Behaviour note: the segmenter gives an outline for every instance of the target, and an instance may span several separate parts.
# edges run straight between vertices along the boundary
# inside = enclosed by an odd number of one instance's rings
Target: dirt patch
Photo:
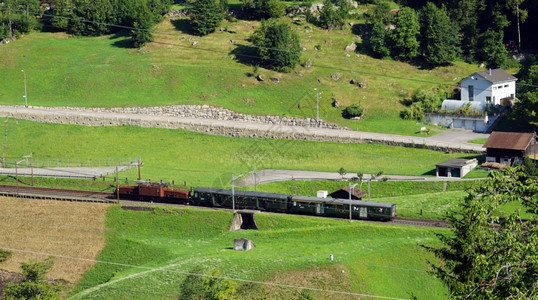
[[[93,267],[94,263],[86,260],[94,260],[104,246],[105,213],[109,205],[105,204],[37,200],[0,197],[0,247],[13,249],[12,256],[6,262],[0,263],[0,269],[11,272],[20,273],[20,263],[32,260],[43,261],[46,257],[51,255],[56,256],[54,266],[47,276],[49,279],[66,281],[72,283],[79,280],[85,271]]]
[[[349,281],[349,269],[343,265],[336,264],[332,265],[314,267],[306,270],[301,270],[282,273],[269,277],[265,281],[273,282],[280,284],[298,286],[324,290],[325,291],[312,291],[304,290],[304,292],[309,293],[317,299],[357,299],[356,296],[330,292],[328,291],[341,291],[348,292],[352,290]],[[285,288],[274,286],[263,286],[262,292],[266,299],[295,299],[300,296],[301,290],[294,291],[294,295],[290,295],[290,288]]]

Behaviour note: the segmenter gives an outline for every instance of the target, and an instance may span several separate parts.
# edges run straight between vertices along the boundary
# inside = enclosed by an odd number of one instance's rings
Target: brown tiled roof
[[[509,81],[517,80],[517,78],[511,75],[502,69],[492,69],[494,70],[490,70],[474,73],[481,76],[492,83],[504,82]]]
[[[534,136],[534,133],[525,133],[503,132],[492,132],[490,136],[486,142],[483,146],[485,148],[496,148],[500,149],[521,150],[525,150],[530,144]]]

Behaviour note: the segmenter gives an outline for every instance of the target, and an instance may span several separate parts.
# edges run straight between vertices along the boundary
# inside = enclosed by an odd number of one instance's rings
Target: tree
[[[238,286],[236,282],[229,280],[221,278],[221,273],[220,269],[216,269],[211,271],[208,275],[202,278],[202,289],[205,295],[204,299],[213,300],[231,300],[236,299],[237,288]]]
[[[432,263],[433,274],[444,282],[449,289],[452,298],[459,299],[534,299],[538,296],[536,275],[538,271],[538,178],[526,174],[524,167],[506,167],[503,173],[490,172],[488,179],[469,192],[467,197],[460,204],[460,210],[447,216],[452,225],[450,234],[438,234],[443,246],[438,248],[426,247],[439,259],[439,263]],[[498,217],[500,207],[506,204],[520,207],[509,213],[505,212],[503,221]],[[523,210],[529,215],[524,220],[520,217]]]
[[[74,12],[77,18],[72,24],[71,30],[74,34],[85,35],[101,35],[107,33],[109,29],[107,24],[112,22],[113,10],[110,0],[95,0],[91,1],[81,0],[73,0],[74,8]]]
[[[347,173],[346,171],[342,166],[338,171],[339,174],[342,178],[342,180]]]
[[[388,46],[388,40],[389,34],[387,30],[385,29],[385,25],[380,21],[376,21],[373,25],[372,30],[370,36],[369,42],[371,50],[374,56],[381,58],[389,57],[390,53],[390,50]]]
[[[241,0],[242,5],[242,9],[246,15],[256,18],[262,19],[275,18],[279,17],[283,15],[285,10],[285,5],[279,0]]]
[[[181,286],[181,294],[179,298],[181,300],[204,300],[204,295],[202,287],[202,277],[203,271],[201,267],[197,266],[187,276],[183,282]]]
[[[329,30],[343,27],[351,9],[351,4],[346,0],[324,0],[323,7],[320,13],[320,24],[325,28]]]
[[[300,45],[298,35],[292,31],[289,25],[284,23],[279,22],[273,19],[262,21],[261,27],[256,30],[251,36],[251,40],[256,47],[257,53],[262,60],[263,65],[269,68],[279,71],[290,71],[295,67],[299,60],[300,56]]]
[[[490,7],[486,15],[490,26],[480,35],[480,39],[481,43],[479,43],[478,59],[485,61],[488,66],[492,68],[501,67],[505,65],[507,60],[508,52],[503,42],[504,34],[504,30],[508,25],[507,17],[502,14],[500,4],[496,4]]]
[[[191,16],[190,21],[194,31],[198,34],[202,36],[206,35],[214,31],[219,25],[224,16],[223,4],[218,3],[214,0],[196,0],[193,5],[194,5]]]
[[[415,58],[418,54],[419,45],[418,36],[420,31],[420,27],[416,13],[412,8],[404,7],[398,13],[395,20],[395,28],[392,34],[392,49],[393,57],[403,60],[410,60]]]
[[[421,10],[419,19],[422,34],[420,38],[423,58],[430,67],[434,67],[447,64],[457,58],[460,52],[459,45],[458,28],[450,20],[444,8],[439,9],[433,3],[428,2],[425,7]]]
[[[0,249],[0,263],[5,261],[11,257],[11,252]]]
[[[52,267],[53,265],[53,258],[49,257],[45,261],[41,262],[32,261],[28,263],[21,263],[22,272],[25,278],[20,284],[8,283],[4,289],[4,297],[6,300],[25,299],[42,299],[46,300],[59,299],[58,289],[53,286],[52,284],[45,281],[45,276]]]
[[[229,300],[236,299],[237,289],[238,286],[236,282],[222,278],[220,269],[215,269],[211,271],[206,275],[202,275],[202,270],[200,267],[196,267],[185,279],[181,287],[181,294],[179,299],[192,300]]]
[[[520,23],[524,23],[526,21],[528,14],[527,10],[524,10],[520,9],[521,4],[526,0],[507,0],[506,3],[507,8],[511,9],[513,14],[516,16],[517,27],[518,35],[518,47],[521,51],[521,40],[520,27]]]
[[[147,43],[152,41],[153,36],[150,30],[154,22],[153,19],[153,15],[145,3],[142,3],[140,8],[136,14],[133,18],[133,27],[138,28],[131,31],[131,38],[135,47],[141,47]]]

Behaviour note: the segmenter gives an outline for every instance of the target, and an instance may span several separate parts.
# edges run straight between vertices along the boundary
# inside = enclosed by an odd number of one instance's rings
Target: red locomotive
[[[175,189],[169,188],[167,184],[161,183],[157,183],[139,182],[137,186],[119,186],[119,193],[120,197],[133,199],[140,200],[154,200],[159,202],[172,203],[178,203],[178,199],[184,200],[185,204],[188,200],[190,195],[190,192],[186,190]]]

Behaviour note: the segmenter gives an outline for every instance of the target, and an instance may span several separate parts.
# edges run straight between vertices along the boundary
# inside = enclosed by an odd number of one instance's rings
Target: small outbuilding
[[[345,187],[335,191],[328,195],[332,197],[332,198],[341,199],[349,199],[349,185]],[[362,199],[366,194],[365,192],[361,190],[356,188],[352,188],[351,197],[351,199],[356,200],[362,200]]]
[[[494,162],[511,165],[516,161],[522,161],[525,155],[533,157],[537,152],[536,137],[534,133],[499,132],[498,132],[492,132],[483,147],[486,148],[486,162]]]
[[[463,177],[472,170],[478,165],[478,160],[474,158],[472,159],[451,159],[436,165],[436,177]]]

